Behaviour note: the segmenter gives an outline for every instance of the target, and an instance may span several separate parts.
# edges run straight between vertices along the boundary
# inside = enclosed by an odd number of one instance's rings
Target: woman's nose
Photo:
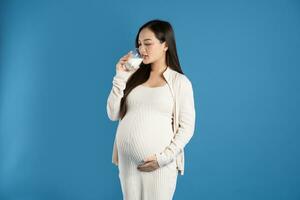
[[[146,51],[144,47],[140,46],[139,49],[140,54],[142,55],[146,54]]]

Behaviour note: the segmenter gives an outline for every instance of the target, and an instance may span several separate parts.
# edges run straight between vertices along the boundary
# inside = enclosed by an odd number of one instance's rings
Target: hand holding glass
[[[130,56],[128,60],[124,65],[129,71],[138,69],[139,68],[141,63],[143,60],[143,59],[140,55],[138,50],[137,48],[131,51],[130,52]]]

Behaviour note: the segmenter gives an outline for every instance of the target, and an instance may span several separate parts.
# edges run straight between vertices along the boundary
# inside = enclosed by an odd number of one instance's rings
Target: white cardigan
[[[193,90],[191,82],[186,76],[174,70],[169,67],[167,67],[163,74],[173,96],[174,102],[174,120],[173,126],[174,136],[169,145],[160,153],[156,155],[159,166],[162,167],[170,163],[176,158],[177,168],[181,175],[185,174],[184,173],[184,148],[190,140],[194,133],[195,125],[195,110]],[[123,91],[126,87],[126,83],[129,78],[134,72],[130,72],[118,71],[117,72],[112,81],[113,85],[107,100],[107,113],[110,120],[115,121],[120,120],[119,114],[120,108],[120,103],[122,98],[124,94]],[[112,163],[118,166],[118,155],[116,143],[116,137],[115,137],[113,149],[112,159]]]

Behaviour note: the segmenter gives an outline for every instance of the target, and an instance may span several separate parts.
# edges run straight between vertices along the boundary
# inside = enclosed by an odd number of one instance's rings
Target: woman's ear
[[[167,41],[163,42],[164,47],[164,51],[167,51],[168,49],[168,47],[166,42]]]

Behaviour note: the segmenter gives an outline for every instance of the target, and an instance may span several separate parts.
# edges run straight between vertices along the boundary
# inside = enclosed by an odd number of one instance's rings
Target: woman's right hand
[[[128,72],[129,71],[125,66],[124,64],[128,61],[131,55],[130,51],[129,53],[128,53],[122,57],[120,59],[116,65],[116,71],[124,71]]]

